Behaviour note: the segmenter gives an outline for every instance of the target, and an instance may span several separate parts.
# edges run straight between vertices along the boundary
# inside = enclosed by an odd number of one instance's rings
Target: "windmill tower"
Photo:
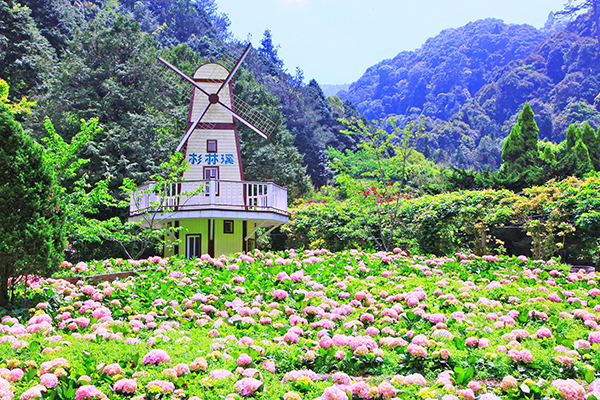
[[[244,180],[244,176],[236,120],[266,139],[275,125],[232,93],[232,79],[250,50],[249,44],[230,70],[217,63],[204,64],[197,69],[191,78],[163,59],[158,59],[193,86],[188,117],[188,128],[175,150],[182,153],[190,166],[183,176],[184,182],[174,185],[165,192],[173,194],[159,199],[159,207],[141,187],[132,197],[130,209],[130,220],[139,221],[149,213],[164,224],[185,228],[174,239],[176,243],[173,249],[165,249],[165,256],[176,255],[193,259],[206,252],[212,256],[253,249],[255,244],[255,232],[262,227],[274,227],[287,222],[287,190],[271,182],[250,182]],[[188,196],[180,193],[193,193]]]

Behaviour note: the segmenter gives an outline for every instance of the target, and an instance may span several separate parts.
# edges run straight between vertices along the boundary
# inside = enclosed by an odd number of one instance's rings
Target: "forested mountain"
[[[26,129],[36,138],[44,137],[43,118],[48,116],[62,135],[69,138],[77,132],[81,119],[98,118],[105,130],[84,150],[92,162],[85,166],[93,181],[112,176],[115,190],[126,176],[141,182],[157,170],[173,151],[176,143],[184,132],[191,90],[188,85],[156,60],[161,55],[189,75],[204,62],[214,61],[226,64],[238,56],[244,44],[231,39],[227,16],[217,13],[214,0],[73,1],[67,0],[0,0],[0,76],[10,84],[12,97],[38,101],[33,114],[22,121]],[[357,114],[350,102],[330,105],[316,82],[304,84],[300,69],[293,75],[285,71],[268,29],[259,48],[253,50],[234,80],[234,92],[251,105],[257,107],[277,125],[268,143],[241,125],[242,156],[247,179],[275,179],[277,183],[288,186],[293,197],[309,192],[312,185],[321,186],[330,176],[324,151],[329,145],[339,149],[352,148],[353,142],[339,132],[341,126],[337,117]]]
[[[415,51],[403,52],[368,69],[361,78],[350,86],[348,97],[368,119],[377,119],[394,116],[409,119],[422,114],[430,118],[428,139],[420,141],[419,150],[436,161],[450,163],[458,167],[498,168],[501,163],[501,147],[525,102],[530,102],[536,116],[541,138],[557,143],[565,139],[566,128],[572,123],[588,122],[594,127],[600,126],[600,50],[592,18],[586,14],[567,24],[557,23],[552,14],[544,29],[539,30],[527,25],[510,25],[495,19],[486,19],[470,23],[460,28],[444,30]]]
[[[586,14],[567,24],[551,20],[541,31],[526,25],[510,25],[494,19],[479,20],[460,28],[445,30],[415,51],[401,53],[368,69],[366,73],[339,97],[327,97],[317,82],[304,83],[301,69],[291,73],[285,70],[270,33],[267,29],[258,49],[253,49],[235,78],[234,92],[277,122],[272,141],[266,142],[241,125],[242,155],[248,179],[275,178],[296,196],[327,183],[331,175],[324,150],[329,146],[339,150],[355,149],[354,139],[340,133],[338,118],[365,115],[369,120],[395,116],[408,120],[423,114],[428,117],[427,138],[419,140],[418,149],[429,159],[462,167],[499,168],[502,144],[525,101],[531,103],[543,139],[559,142],[564,139],[567,126],[574,122],[588,121],[595,129],[600,123],[600,52],[591,16]],[[78,130],[81,118],[99,118],[104,130],[85,151],[92,162],[86,167],[93,180],[112,175],[114,189],[125,176],[141,182],[158,169],[184,131],[191,88],[155,60],[161,55],[188,74],[207,60],[224,63],[237,57],[244,44],[232,39],[227,16],[219,14],[214,0],[111,0],[107,1],[39,0],[0,0],[0,76],[8,81],[14,98],[25,96],[37,102],[33,115],[22,120],[27,131],[37,138],[44,136],[43,117],[49,116],[60,133],[69,138]]]

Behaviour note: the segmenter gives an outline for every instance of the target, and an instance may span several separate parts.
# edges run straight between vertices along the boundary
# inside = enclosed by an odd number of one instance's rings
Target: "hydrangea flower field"
[[[139,276],[93,285],[82,279],[74,284],[62,279],[32,278],[29,284],[39,301],[34,309],[2,317],[0,327],[0,399],[242,399],[446,399],[600,399],[600,293],[597,273],[569,272],[568,267],[555,262],[531,261],[526,258],[479,257],[460,254],[445,258],[409,257],[398,249],[393,253],[363,253],[356,250],[333,254],[327,251],[240,254],[228,259],[205,256],[193,261],[155,257],[139,261],[115,260],[72,266],[65,263],[63,273],[78,275],[139,268]]]

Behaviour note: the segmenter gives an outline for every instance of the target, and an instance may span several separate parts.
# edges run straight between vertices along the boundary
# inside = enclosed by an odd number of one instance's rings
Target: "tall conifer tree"
[[[600,127],[597,134],[587,121],[584,125],[582,132],[582,138],[583,142],[587,147],[593,167],[596,171],[600,171]]]
[[[9,279],[30,274],[38,274],[43,276],[56,267],[62,258],[65,245],[65,233],[63,215],[59,201],[54,171],[45,158],[43,148],[24,132],[4,103],[0,100],[0,177],[0,241],[0,306],[6,306],[10,299],[9,293]]]
[[[543,172],[538,147],[538,127],[534,119],[534,113],[529,103],[526,103],[518,119],[517,124],[512,127],[511,131],[504,144],[502,150],[502,158],[504,162],[500,171],[499,176],[501,183],[507,187],[514,189],[518,189],[535,184],[541,183]]]
[[[566,140],[566,149],[564,157],[559,161],[559,169],[563,177],[571,176],[575,175],[581,177],[594,169],[590,156],[590,152],[583,139],[583,134],[580,128],[573,124],[567,129]],[[590,129],[595,137],[595,132],[590,127]]]
[[[517,164],[521,167],[525,168],[539,165],[538,140],[538,134],[539,130],[534,118],[534,114],[529,103],[526,103],[516,125],[512,129],[503,146],[502,153],[502,158],[505,163]]]

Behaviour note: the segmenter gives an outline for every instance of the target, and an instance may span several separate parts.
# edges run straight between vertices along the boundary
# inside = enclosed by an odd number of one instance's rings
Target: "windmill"
[[[200,67],[192,77],[186,75],[163,58],[159,57],[160,61],[192,85],[193,89],[188,120],[188,129],[177,147],[175,151],[184,152],[191,165],[204,164],[212,165],[221,164],[221,158],[231,163],[231,156],[237,159],[235,163],[239,165],[240,174],[239,178],[243,180],[243,171],[239,157],[239,141],[233,118],[244,124],[265,139],[269,139],[269,134],[275,126],[273,122],[261,115],[256,108],[250,106],[237,96],[233,95],[231,88],[232,79],[251,49],[251,44],[248,44],[240,56],[229,71],[222,65],[215,63],[207,63]],[[225,145],[228,150],[232,150],[230,145],[235,142],[236,152],[228,153],[220,153],[216,161],[214,156],[209,155],[216,149],[211,141],[211,148],[203,152],[201,146],[191,146],[190,138],[195,135],[207,137],[211,136],[210,130],[219,132],[212,135],[221,139],[219,144]],[[215,176],[208,173],[199,177],[203,179],[212,178],[219,179],[219,175]],[[193,174],[189,178],[195,179],[199,178],[198,174]],[[231,131],[232,135],[223,135],[224,131]],[[206,157],[198,159],[199,155],[206,155]],[[219,140],[215,138],[206,140]],[[236,178],[228,174],[230,178]]]
[[[192,90],[188,120],[188,127],[176,150],[184,155],[190,167],[182,174],[183,182],[168,183],[159,195],[154,193],[155,183],[151,181],[146,183],[133,193],[130,205],[130,221],[142,221],[146,212],[164,227],[184,228],[172,236],[174,245],[164,250],[165,256],[176,255],[194,259],[204,252],[213,255],[252,250],[256,242],[256,232],[261,228],[272,228],[288,222],[287,188],[278,186],[273,181],[255,182],[244,180],[239,138],[235,121],[242,123],[267,140],[275,124],[232,93],[232,79],[251,49],[249,44],[230,69],[218,63],[207,63],[199,67],[190,78],[164,59],[159,57],[160,61],[192,85]]]

